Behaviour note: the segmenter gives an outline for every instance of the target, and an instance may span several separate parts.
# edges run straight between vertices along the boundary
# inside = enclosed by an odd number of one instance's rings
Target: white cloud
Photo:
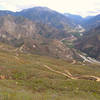
[[[100,0],[0,0],[0,7],[1,9],[5,9],[14,11],[18,11],[23,9],[25,8],[29,8],[35,6],[45,6],[60,12],[67,12],[75,14],[79,14],[83,16],[92,15],[92,14],[94,15],[100,13]],[[94,13],[90,13],[90,11],[96,12]]]

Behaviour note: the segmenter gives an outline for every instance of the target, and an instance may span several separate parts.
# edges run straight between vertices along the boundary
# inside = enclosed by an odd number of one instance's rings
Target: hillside
[[[62,14],[58,12],[53,10],[46,7],[36,7],[28,9],[27,9],[20,11],[22,12],[17,12],[16,15],[19,16],[23,16],[31,20],[36,22],[40,22],[44,24],[49,24],[47,25],[52,26],[60,30],[64,30],[68,32],[69,32],[74,29],[74,25],[75,26],[73,22],[72,24],[72,20],[71,20],[67,17],[66,17]]]
[[[16,48],[10,46],[5,44],[0,43],[0,89],[0,98],[2,98],[2,100],[19,100],[17,99],[23,100],[21,99],[28,100],[44,100],[42,99],[49,100],[53,99],[58,100],[59,98],[59,100],[63,99],[64,100],[73,100],[74,97],[74,100],[80,99],[81,100],[99,100],[100,98],[100,86],[99,82],[97,82],[95,77],[99,78],[100,76],[100,67],[97,65],[83,65],[76,63],[75,65],[70,62],[68,62],[58,59],[51,58],[46,56],[33,55],[28,53],[21,53],[20,51],[16,53]],[[95,70],[95,74],[94,72]]]
[[[72,24],[71,20],[63,15],[63,14],[57,12],[48,8],[44,7],[35,7],[27,9],[26,9],[19,12],[15,12],[5,11],[0,11],[0,16],[9,15],[7,14],[14,16],[22,16],[29,19],[30,20],[31,20],[38,23],[46,24],[50,26],[54,27],[61,30],[66,30],[67,32],[72,30],[72,29],[74,25],[75,24]]]
[[[5,16],[0,16],[0,41],[4,43],[9,44],[13,46],[18,48],[19,49],[23,52],[28,52],[43,55],[53,56],[53,57],[65,59],[67,60],[68,59],[72,60],[74,55],[70,48],[66,47],[63,43],[59,41],[61,39],[59,38],[67,37],[71,36],[65,32],[65,33],[62,31],[60,31],[54,28],[44,24],[34,22],[29,20],[22,17],[17,17],[9,15]],[[59,35],[62,33],[63,32],[63,35]]]
[[[100,60],[100,25],[99,27],[92,29],[91,30],[87,32],[88,33],[84,35],[81,39],[77,41],[76,46],[76,48],[81,50],[83,52],[87,53],[89,56],[97,59]]]

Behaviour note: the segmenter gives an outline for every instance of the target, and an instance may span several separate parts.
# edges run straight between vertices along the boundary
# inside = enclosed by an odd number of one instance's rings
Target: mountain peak
[[[22,10],[22,12],[33,11],[31,10],[43,11],[54,11],[50,9],[51,8],[45,7],[37,6],[39,7],[35,7],[27,9]]]

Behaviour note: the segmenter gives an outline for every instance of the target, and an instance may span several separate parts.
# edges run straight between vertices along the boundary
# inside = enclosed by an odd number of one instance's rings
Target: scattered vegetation
[[[0,99],[3,100],[74,100],[72,99],[77,100],[100,100],[100,83],[95,81],[96,80],[82,79],[76,80],[70,79],[67,77],[58,73],[56,73],[45,68],[43,64],[47,65],[53,69],[61,72],[66,73],[65,71],[67,70],[71,71],[70,72],[73,76],[88,75],[92,75],[100,77],[100,66],[98,65],[83,65],[76,63],[78,64],[74,65],[68,62],[64,61],[60,59],[56,59],[44,56],[35,55],[29,54],[20,53],[20,51],[17,55],[16,52],[15,53],[14,48],[12,48],[12,52],[8,51],[0,50]]]

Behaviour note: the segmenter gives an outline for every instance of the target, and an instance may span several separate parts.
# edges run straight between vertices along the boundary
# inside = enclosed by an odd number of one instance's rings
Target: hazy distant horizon
[[[0,0],[0,10],[8,10],[16,12],[14,11],[20,11],[24,9],[35,7],[39,6],[43,7],[47,7],[53,10],[57,11],[61,13],[67,13],[79,15],[83,17],[96,15],[99,14],[100,14],[100,0],[69,0],[71,1],[67,0],[45,0],[47,1],[41,0]]]

